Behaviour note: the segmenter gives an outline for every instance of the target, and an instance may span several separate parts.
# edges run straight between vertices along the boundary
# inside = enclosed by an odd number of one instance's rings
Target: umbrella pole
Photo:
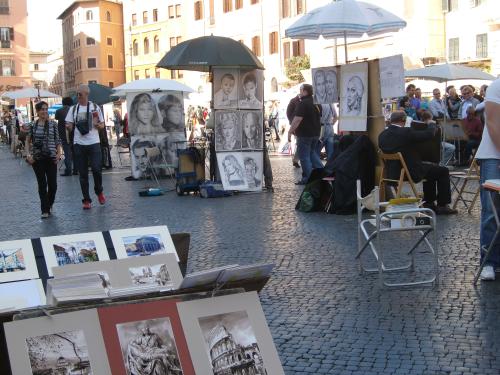
[[[347,39],[346,31],[343,32],[344,36],[344,41],[345,57],[345,62],[347,65],[348,61],[348,56],[347,47],[347,43],[346,39]]]

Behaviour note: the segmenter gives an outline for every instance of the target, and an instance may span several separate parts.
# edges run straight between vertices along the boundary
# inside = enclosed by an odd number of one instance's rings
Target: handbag
[[[78,130],[81,134],[82,136],[88,134],[90,131],[90,125],[91,117],[89,116],[90,108],[90,101],[87,106],[87,110],[86,114],[85,119],[81,120],[77,120],[78,115],[79,111],[79,103],[76,107],[76,116],[75,113],[75,109],[73,109],[73,114],[75,125]]]

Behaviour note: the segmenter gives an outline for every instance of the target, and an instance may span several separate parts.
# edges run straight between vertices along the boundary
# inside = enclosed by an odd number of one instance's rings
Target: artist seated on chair
[[[452,158],[455,152],[456,147],[453,144],[443,141],[442,140],[441,145],[442,151],[440,165],[444,166],[448,165],[449,162]],[[430,111],[424,110],[421,115],[422,121],[426,123],[429,128],[435,128],[437,125],[435,121],[433,121],[433,116]]]
[[[406,163],[412,179],[416,182],[423,180],[424,202],[424,207],[431,208],[438,214],[457,214],[456,210],[451,209],[448,205],[451,201],[450,181],[448,168],[429,163],[422,162],[421,158],[413,146],[416,143],[429,140],[434,136],[435,129],[415,130],[411,128],[405,128],[406,115],[404,111],[400,110],[392,113],[390,119],[390,124],[379,136],[378,141],[380,149],[385,153],[394,153],[401,152]],[[389,178],[398,179],[401,167],[398,162],[387,162],[387,173]],[[434,204],[437,199],[437,206]]]

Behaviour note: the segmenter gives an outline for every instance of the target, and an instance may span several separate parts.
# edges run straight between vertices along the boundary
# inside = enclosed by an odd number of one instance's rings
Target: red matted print
[[[176,304],[180,300],[168,300],[99,308],[98,313],[112,375],[157,374],[194,375],[195,373],[180,321]]]

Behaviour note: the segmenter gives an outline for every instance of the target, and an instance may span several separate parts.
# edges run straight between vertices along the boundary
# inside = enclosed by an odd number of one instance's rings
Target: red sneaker
[[[91,202],[89,201],[84,201],[83,204],[83,209],[86,210],[90,209],[91,207]]]
[[[106,199],[102,191],[98,196],[98,200],[101,205],[104,205],[106,201]]]

